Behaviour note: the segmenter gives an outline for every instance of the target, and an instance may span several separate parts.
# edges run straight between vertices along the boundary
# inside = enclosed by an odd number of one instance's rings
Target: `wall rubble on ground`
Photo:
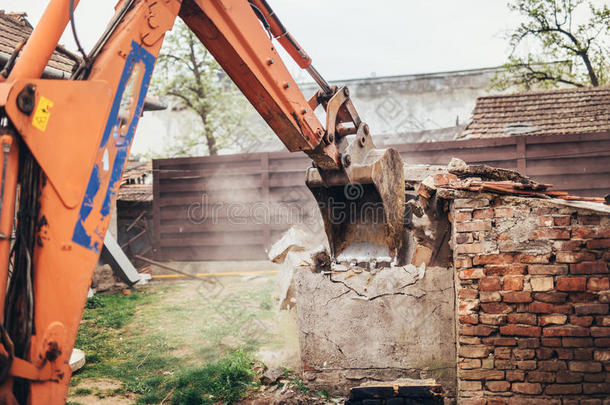
[[[598,204],[599,210],[580,208],[575,204],[542,199],[471,193],[451,201],[452,244],[456,274],[458,387],[460,404],[610,404],[610,278],[610,211]]]

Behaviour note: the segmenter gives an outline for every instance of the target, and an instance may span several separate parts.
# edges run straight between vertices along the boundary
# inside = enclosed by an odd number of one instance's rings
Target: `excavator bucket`
[[[344,170],[328,171],[316,168],[310,168],[307,173],[306,183],[318,202],[332,256],[337,262],[373,268],[386,265],[393,261],[400,247],[402,239],[405,195],[403,166],[401,158],[395,149],[375,149],[372,145],[372,140],[368,137],[364,139],[371,145],[353,142],[345,152],[352,160]]]

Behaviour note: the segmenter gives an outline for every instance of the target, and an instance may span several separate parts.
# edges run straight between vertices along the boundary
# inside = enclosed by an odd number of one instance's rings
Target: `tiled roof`
[[[472,119],[460,136],[470,138],[499,137],[522,134],[534,135],[555,134],[573,134],[603,132],[610,131],[610,87],[599,87],[595,88],[579,88],[483,97],[478,98],[473,112]]]
[[[10,13],[0,10],[0,53],[10,56],[15,48],[22,40],[26,40],[30,35],[33,29],[27,20],[25,13]],[[66,72],[70,74],[75,63],[74,59],[76,56],[61,46],[58,45],[47,66]]]
[[[123,201],[152,201],[153,197],[152,182],[152,162],[148,161],[149,162],[132,162],[128,164],[124,171],[121,184],[118,195],[118,200]]]

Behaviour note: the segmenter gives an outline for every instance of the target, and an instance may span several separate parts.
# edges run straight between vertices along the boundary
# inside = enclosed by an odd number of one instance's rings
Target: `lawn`
[[[257,373],[261,367],[260,359],[272,367],[281,365],[289,369],[298,367],[298,345],[294,315],[278,309],[273,297],[275,282],[274,276],[261,276],[254,278],[230,277],[213,284],[190,280],[158,283],[142,288],[127,295],[120,294],[100,295],[89,298],[75,346],[85,351],[87,360],[85,367],[73,376],[68,403],[145,404],[196,404],[233,403],[259,386]]]

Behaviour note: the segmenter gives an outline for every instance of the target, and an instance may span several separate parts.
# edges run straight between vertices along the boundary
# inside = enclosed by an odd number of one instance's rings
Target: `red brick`
[[[481,367],[481,360],[476,358],[467,358],[465,359],[460,359],[459,363],[458,364],[459,368],[464,370],[469,369],[477,369]]]
[[[596,301],[597,297],[594,293],[590,292],[574,292],[569,294],[569,301],[575,303],[590,303]]]
[[[503,290],[512,290],[516,291],[523,290],[523,277],[521,276],[512,276],[510,277],[505,277],[503,281]]]
[[[541,328],[534,326],[524,326],[512,324],[500,327],[500,332],[502,335],[519,336],[530,336],[537,337],[541,335]]]
[[[565,348],[557,348],[555,349],[557,358],[561,360],[569,360],[573,359],[574,355],[574,351],[573,349]]]
[[[493,337],[495,338],[485,338],[484,340],[485,344],[490,344],[496,346],[516,346],[517,342],[515,338],[497,337]]]
[[[481,338],[474,336],[463,336],[463,335],[458,337],[458,341],[460,344],[469,345],[476,345],[481,344]]]
[[[540,339],[543,346],[552,347],[557,347],[561,346],[561,339],[559,338],[544,337]]]
[[[538,348],[540,349],[536,349],[536,358],[539,360],[547,360],[552,358],[557,357],[557,349],[553,348]]]
[[[530,360],[535,358],[535,350],[531,349],[514,349],[513,352],[514,355],[517,360]]]
[[[567,274],[568,270],[567,265],[543,265],[530,264],[528,267],[528,274],[533,275],[558,275]]]
[[[553,292],[538,292],[534,294],[534,300],[541,301],[547,303],[562,303],[566,301],[568,294],[564,293],[552,291]]]
[[[574,305],[575,311],[577,315],[587,315],[591,314],[604,315],[608,313],[609,308],[608,304],[596,303],[578,303]]]
[[[578,372],[593,373],[602,372],[602,365],[600,362],[586,361],[569,361],[569,367],[570,371]]]
[[[587,242],[586,245],[587,249],[610,249],[610,239],[599,239],[597,240],[592,240]]]
[[[549,303],[536,302],[532,302],[529,306],[529,312],[536,313],[552,313],[554,312],[554,308],[555,306]]]
[[[492,208],[488,208],[484,209],[477,209],[473,211],[472,215],[474,219],[488,219],[493,218],[493,216],[494,212]]]
[[[509,347],[496,347],[494,350],[494,358],[497,359],[511,359],[512,353],[512,349]]]
[[[454,218],[456,222],[464,222],[468,221],[472,218],[472,214],[471,211],[456,211],[454,214]]]
[[[554,313],[563,314],[572,314],[573,312],[573,308],[571,304],[565,304],[563,305],[555,305],[553,311]]]
[[[461,299],[474,299],[478,298],[478,290],[470,288],[462,288],[458,289],[458,297]]]
[[[512,391],[519,394],[536,395],[542,393],[542,388],[541,384],[537,383],[524,383],[516,382],[518,383],[513,383],[512,387]]]
[[[550,372],[531,371],[527,373],[527,381],[530,382],[551,383],[555,381],[555,374]]]
[[[596,322],[597,326],[610,326],[610,316],[597,316],[596,318]]]
[[[543,329],[543,336],[557,337],[574,336],[580,337],[585,336],[589,336],[589,329],[580,327],[577,326],[566,325],[562,326],[557,326],[547,327]]]
[[[566,315],[543,315],[539,317],[539,326],[556,325],[562,325],[566,323],[567,317]]]
[[[501,325],[506,324],[507,320],[507,316],[503,314],[490,314],[480,313],[479,315],[479,319],[480,323],[486,324],[489,325]]]
[[[481,325],[475,325],[477,326],[469,325],[462,325],[460,330],[463,335],[472,336],[488,336],[496,330],[497,328],[489,326]]]
[[[457,245],[456,249],[456,253],[461,254],[476,254],[481,253],[485,251],[485,247],[480,243],[473,243],[471,244],[461,244]]]
[[[610,394],[610,383],[600,383],[594,384],[588,383],[584,383],[583,386],[583,390],[584,394],[590,395],[593,394]]]
[[[570,240],[566,241],[564,240],[562,241],[554,241],[553,244],[553,249],[556,251],[575,251],[579,250],[583,247],[584,243],[584,241],[580,240]]]
[[[509,264],[507,265],[490,265],[486,266],[485,270],[486,276],[495,276],[518,275],[522,275],[526,274],[527,265],[521,264]]]
[[[532,301],[532,299],[531,292],[527,291],[515,291],[513,292],[508,292],[503,294],[503,296],[504,302],[509,303],[527,303]]]
[[[512,370],[516,369],[516,364],[511,360],[502,359],[498,359],[496,358],[494,362],[494,368],[500,370]]]
[[[465,232],[482,231],[491,230],[491,223],[488,221],[474,221],[470,222],[466,222],[456,223],[455,227],[457,232]]]
[[[522,360],[516,362],[518,368],[524,370],[534,370],[537,368],[537,364],[536,360]]]
[[[537,219],[539,219],[539,225],[543,227],[552,227],[553,225],[553,217],[546,215],[545,216],[541,216]]]
[[[531,239],[540,239],[544,240],[553,239],[570,239],[570,231],[562,229],[542,228],[538,228],[535,232]]]
[[[459,377],[465,380],[502,380],[504,377],[504,371],[500,370],[496,370],[490,369],[491,370],[479,369],[475,369],[473,370],[459,370],[458,373]]]
[[[459,320],[461,324],[478,324],[479,319],[478,318],[478,314],[465,314],[459,316]]]
[[[514,212],[512,208],[508,207],[498,207],[494,208],[494,216],[497,217],[513,217]]]
[[[487,313],[490,314],[505,314],[509,313],[513,311],[512,307],[504,303],[498,303],[492,302],[494,303],[481,303],[480,305],[482,310]]]
[[[555,226],[569,226],[570,224],[571,217],[569,216],[557,216],[552,218]]]
[[[556,253],[556,261],[560,263],[578,263],[578,262],[594,260],[594,255],[588,252],[568,252],[560,251]]]
[[[594,228],[577,227],[573,227],[572,230],[572,238],[575,239],[591,239],[596,237],[597,235],[596,229]]]
[[[560,395],[579,394],[582,390],[582,386],[579,384],[554,384],[546,387],[545,390],[545,394],[550,395]]]
[[[595,339],[595,346],[600,347],[610,347],[610,338],[599,338]]]
[[[593,321],[593,317],[591,316],[570,316],[569,321],[570,324],[583,327],[587,327],[591,325]]]
[[[514,255],[504,253],[506,254],[492,254],[475,256],[473,261],[475,265],[501,264],[514,263]]]
[[[472,259],[469,257],[460,256],[462,257],[457,257],[454,261],[454,265],[456,269],[463,269],[472,267]]]
[[[578,221],[580,224],[587,225],[599,225],[600,223],[600,216],[598,215],[578,215]]]
[[[581,278],[570,277],[564,276],[558,276],[556,283],[556,289],[559,291],[586,291],[586,279],[581,277]]]
[[[565,337],[563,338],[562,339],[562,345],[565,347],[589,347],[593,345],[593,339],[589,338],[569,337]]]
[[[536,325],[537,323],[537,318],[535,314],[527,313],[510,313],[512,314],[508,314],[508,322],[512,324],[521,324]]]
[[[460,347],[458,352],[460,357],[471,358],[485,358],[489,356],[490,352],[490,348],[483,346],[465,345]]]
[[[550,258],[551,254],[541,254],[537,255],[525,254],[519,254],[515,256],[514,261],[516,263],[528,263],[536,264],[549,263]]]
[[[462,405],[486,405],[487,403],[487,398],[473,397],[471,398],[463,398],[460,400]]]
[[[556,382],[559,383],[577,383],[582,381],[583,380],[583,376],[581,373],[577,373],[563,370],[561,370],[556,373]]]
[[[510,382],[504,381],[487,381],[485,384],[487,389],[490,391],[495,392],[504,392],[509,390],[511,386]],[[488,404],[489,405],[489,401]]]
[[[597,326],[590,328],[591,334],[593,337],[610,337],[610,327],[595,327]]]
[[[590,382],[597,383],[604,382],[605,380],[606,373],[585,373],[584,375],[583,373],[584,382],[585,382],[592,383]],[[606,370],[608,370],[608,366],[606,363]]]
[[[606,290],[610,289],[610,279],[607,277],[599,278],[593,277],[588,279],[587,284],[587,289],[595,291]]]
[[[502,297],[498,291],[481,291],[480,294],[480,302],[498,302],[502,301]]]
[[[519,338],[518,341],[518,347],[521,349],[532,348],[536,348],[540,346],[540,343],[538,338]]]
[[[552,371],[567,370],[567,366],[564,361],[558,360],[546,360],[542,361],[538,361],[538,370],[541,371]]]
[[[610,361],[610,350],[605,350],[599,351],[601,350],[596,350],[594,353],[594,359],[597,361],[601,361],[605,362]]]
[[[484,277],[479,280],[479,290],[482,291],[499,291],[501,288],[500,278],[496,277]]]
[[[605,274],[609,272],[607,263],[603,262],[596,262],[588,261],[583,263],[573,264],[570,265],[570,273],[575,274]]]
[[[592,360],[593,358],[593,349],[589,348],[575,348],[573,352],[573,358],[576,360]]]
[[[477,268],[470,268],[472,269],[468,269],[460,270],[458,273],[458,277],[461,279],[479,279],[483,277],[484,277],[483,269]]]

